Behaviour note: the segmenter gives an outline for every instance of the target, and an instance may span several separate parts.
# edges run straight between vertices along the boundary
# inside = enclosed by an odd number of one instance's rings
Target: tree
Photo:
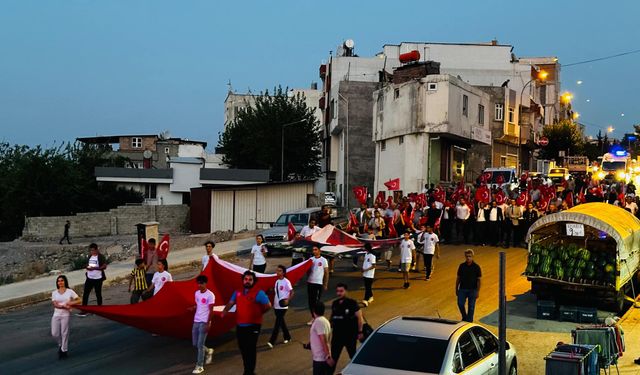
[[[551,125],[546,125],[543,129],[543,136],[550,140],[549,141],[548,145],[542,148],[540,154],[541,158],[546,159],[557,159],[559,151],[563,151],[568,152],[568,155],[582,155],[584,151],[584,136],[582,131],[576,123],[570,120],[563,120],[559,122]]]
[[[29,216],[47,216],[70,215],[80,212],[103,211],[127,203],[140,203],[143,199],[141,194],[133,191],[118,189],[113,185],[96,183],[93,170],[97,166],[123,166],[123,159],[109,157],[110,149],[103,146],[69,144],[55,148],[44,149],[39,146],[31,148],[27,146],[11,146],[6,143],[0,143],[0,149],[0,220],[0,240],[11,240],[19,236],[24,226],[24,217]]]
[[[271,96],[267,90],[256,98],[255,105],[242,108],[233,122],[228,124],[220,137],[218,145],[224,154],[224,162],[234,168],[269,169],[271,180],[307,179],[317,177],[320,173],[321,139],[320,125],[313,114],[313,110],[306,105],[303,95],[287,96],[287,90],[278,87]],[[281,147],[284,135],[284,153]],[[284,174],[280,173],[282,161]]]

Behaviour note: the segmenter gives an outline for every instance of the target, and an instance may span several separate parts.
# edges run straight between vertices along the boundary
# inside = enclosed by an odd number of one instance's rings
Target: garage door
[[[242,230],[256,230],[256,190],[236,190],[235,200],[234,231],[238,232]]]
[[[212,191],[211,214],[211,232],[233,230],[233,223],[234,215],[233,211],[234,195],[234,191]]]

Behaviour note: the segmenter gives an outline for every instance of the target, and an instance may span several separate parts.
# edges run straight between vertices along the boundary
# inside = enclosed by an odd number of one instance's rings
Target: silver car
[[[440,374],[452,375],[459,374],[498,375],[498,338],[482,326],[472,323],[454,321],[436,318],[404,316],[391,319],[375,330],[361,346],[349,364],[340,373],[345,375]],[[507,342],[506,361],[509,375],[517,375],[517,362],[515,348]]]

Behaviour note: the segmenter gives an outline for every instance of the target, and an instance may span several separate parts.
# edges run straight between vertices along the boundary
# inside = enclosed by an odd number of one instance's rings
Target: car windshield
[[[625,170],[625,162],[623,161],[606,161],[602,163],[602,170],[607,171]]]
[[[277,220],[273,226],[287,226],[290,221],[295,225],[307,225],[309,220],[308,219],[308,214],[299,213],[301,214],[282,214]]]
[[[375,333],[360,349],[353,360],[354,365],[355,364],[406,371],[433,373],[439,373],[441,369],[443,360],[448,346],[448,341],[436,339],[383,333]]]
[[[498,183],[499,177],[500,176],[502,177],[502,181],[500,183],[507,183],[511,182],[511,171],[493,171],[492,174],[491,183],[496,184]]]

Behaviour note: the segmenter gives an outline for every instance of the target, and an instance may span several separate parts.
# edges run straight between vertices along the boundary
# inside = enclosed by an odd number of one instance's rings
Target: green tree
[[[142,201],[142,195],[133,191],[118,189],[113,184],[100,184],[95,181],[94,172],[95,166],[116,166],[123,165],[123,159],[110,157],[110,149],[101,146],[70,144],[44,150],[41,146],[31,147],[0,143],[0,150],[0,220],[0,240],[11,240],[19,236],[24,226],[24,217],[29,216],[47,216],[68,215],[76,213],[107,210],[125,203],[137,203]]]
[[[559,122],[551,125],[546,125],[543,129],[543,136],[547,138],[549,141],[548,145],[542,148],[539,156],[544,159],[557,159],[559,151],[563,151],[568,152],[568,155],[582,155],[584,151],[584,136],[582,131],[579,126],[575,122],[568,120],[563,120]]]
[[[321,134],[320,125],[314,116],[313,109],[307,106],[303,95],[288,96],[285,88],[277,87],[272,95],[267,91],[256,97],[255,105],[241,109],[233,122],[228,124],[220,136],[218,145],[224,154],[224,162],[234,168],[242,168],[269,169],[271,180],[307,179],[320,176]],[[280,171],[283,160],[284,176]],[[281,146],[284,134],[284,152]]]

